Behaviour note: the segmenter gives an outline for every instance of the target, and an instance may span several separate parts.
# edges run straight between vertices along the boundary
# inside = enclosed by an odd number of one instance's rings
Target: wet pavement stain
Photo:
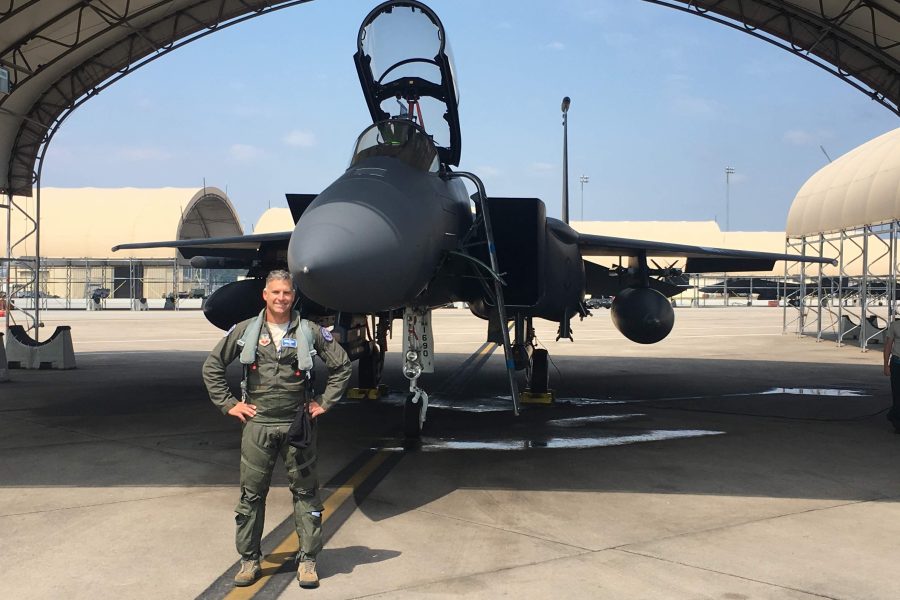
[[[646,416],[645,414],[639,413],[631,413],[627,414],[596,415],[558,419],[546,421],[546,425],[554,427],[571,428],[582,427],[593,424],[614,422],[627,420]]]
[[[565,437],[553,437],[530,439],[472,440],[453,438],[423,437],[418,448],[425,452],[480,450],[495,451],[514,451],[552,449],[586,449],[699,437],[704,436],[723,435],[723,431],[697,430],[649,430],[642,433],[620,435],[599,432],[591,436]]]
[[[760,393],[762,395],[782,394],[787,395],[820,396],[857,397],[867,397],[871,395],[861,390],[826,388],[795,388],[775,387]]]

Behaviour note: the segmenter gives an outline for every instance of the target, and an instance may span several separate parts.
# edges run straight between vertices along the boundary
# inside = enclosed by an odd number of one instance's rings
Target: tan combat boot
[[[238,587],[244,587],[252,585],[260,576],[260,564],[259,560],[241,560],[241,568],[234,578],[234,585]]]
[[[317,588],[319,585],[319,579],[316,570],[316,561],[314,560],[306,559],[299,562],[297,573],[297,577],[300,587],[305,588]]]

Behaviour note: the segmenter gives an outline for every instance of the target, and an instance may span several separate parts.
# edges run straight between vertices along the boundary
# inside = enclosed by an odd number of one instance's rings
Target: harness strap
[[[265,309],[263,309],[257,317],[250,323],[242,336],[237,343],[241,348],[240,359],[243,370],[241,384],[241,402],[248,402],[248,380],[250,371],[256,369],[256,357],[259,340],[265,321]],[[300,338],[305,342],[302,347],[299,343],[296,351],[297,357],[295,361],[296,369],[304,373],[306,381],[307,401],[312,398],[314,377],[313,358],[318,353],[315,349],[315,336],[312,328],[313,324],[305,319],[299,319],[294,339]],[[301,333],[302,337],[298,336],[297,333]]]

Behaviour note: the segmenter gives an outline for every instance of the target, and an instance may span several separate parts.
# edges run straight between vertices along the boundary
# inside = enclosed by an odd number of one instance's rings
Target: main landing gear
[[[549,388],[549,354],[547,350],[535,347],[535,339],[532,318],[515,315],[515,340],[513,347],[516,370],[525,370],[526,378],[526,389],[519,394],[520,404],[537,404],[548,405],[553,403],[555,399],[554,391]]]
[[[347,391],[347,397],[353,399],[359,399],[378,400],[389,392],[387,385],[381,384],[385,355],[387,347],[387,338],[391,322],[389,317],[381,316],[375,329],[374,340],[370,334],[367,349],[358,359],[358,386]]]

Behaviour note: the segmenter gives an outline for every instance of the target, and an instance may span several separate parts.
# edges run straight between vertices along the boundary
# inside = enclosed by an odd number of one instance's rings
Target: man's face
[[[289,316],[291,308],[294,302],[294,292],[290,283],[285,280],[276,279],[269,282],[263,290],[263,297],[266,303],[267,311],[270,315],[277,317]]]

